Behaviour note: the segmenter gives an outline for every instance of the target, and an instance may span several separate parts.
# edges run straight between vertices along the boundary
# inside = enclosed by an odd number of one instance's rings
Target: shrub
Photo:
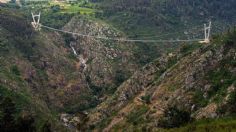
[[[236,92],[235,91],[231,93],[229,97],[228,103],[223,105],[219,108],[218,108],[217,112],[222,115],[234,115],[235,117],[236,109]]]
[[[1,52],[6,51],[8,51],[8,43],[6,39],[0,38],[0,50]]]
[[[52,7],[51,5],[51,10],[54,12],[59,12],[61,8],[60,9],[60,5],[53,5]]]
[[[213,89],[207,93],[211,96],[209,97],[214,97],[212,96],[217,95],[217,98],[215,98],[215,101],[220,101],[220,98],[226,95],[226,91],[227,91],[226,89],[231,85],[232,85],[236,78],[236,76],[231,73],[226,67],[222,67],[218,70],[213,70],[209,72],[208,77],[207,77],[210,82],[211,82]],[[223,64],[221,65],[225,66],[228,64]]]
[[[151,100],[151,95],[144,95],[146,96],[142,96],[141,98],[145,103],[149,104]]]
[[[17,66],[15,65],[14,64],[11,68],[11,72],[16,75],[19,76],[20,76],[20,72]]]
[[[141,115],[143,115],[150,109],[146,106],[140,106],[140,107],[131,112],[127,117],[127,121],[133,124],[133,125],[142,124],[144,121],[145,123],[145,120],[143,116]]]
[[[183,45],[180,49],[180,53],[183,53],[181,54],[186,55],[190,53],[194,50],[200,47],[202,45],[198,44],[187,44]]]
[[[67,46],[69,47],[70,43],[74,41],[75,41],[75,40],[72,35],[68,34],[64,34],[63,37]]]
[[[121,70],[117,70],[115,76],[115,83],[116,85],[120,85],[122,83],[126,80],[125,73]]]
[[[0,121],[0,131],[14,131],[15,129],[14,114],[16,111],[15,103],[13,102],[11,98],[6,97],[6,98],[3,99],[0,103],[0,110],[2,114],[2,117]]]
[[[165,116],[161,118],[158,125],[160,126],[158,127],[169,128],[174,128],[179,127],[189,122],[190,121],[191,121],[190,113],[186,111],[180,110],[175,107],[171,107],[166,110],[165,109],[164,115]]]

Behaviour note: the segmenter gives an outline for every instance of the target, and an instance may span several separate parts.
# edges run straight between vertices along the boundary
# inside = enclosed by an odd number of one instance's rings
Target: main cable
[[[41,27],[56,31],[70,34],[79,36],[83,37],[92,38],[100,39],[109,40],[117,41],[126,42],[139,42],[154,43],[169,43],[184,42],[189,42],[202,41],[205,39],[198,39],[182,40],[157,40],[151,39],[153,40],[136,39],[132,39],[120,38],[112,38],[108,37],[94,36],[78,33],[70,32],[72,31],[67,31],[60,29],[58,29],[47,26],[40,24]]]

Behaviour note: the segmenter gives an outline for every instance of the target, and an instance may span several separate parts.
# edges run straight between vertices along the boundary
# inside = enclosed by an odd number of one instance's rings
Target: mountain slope
[[[110,40],[98,39],[90,37],[82,37],[74,35],[69,43],[74,46],[75,50],[79,53],[77,54],[86,61],[86,67],[84,70],[84,72],[91,85],[93,85],[96,89],[97,94],[101,94],[107,91],[108,93],[112,94],[120,84],[130,76],[138,67],[136,57],[134,54],[136,47],[134,43],[129,43]],[[66,24],[64,28],[65,30],[75,32],[75,33],[86,34],[93,36],[110,37],[118,37],[116,38],[122,37],[123,34],[116,29],[113,28],[109,25],[103,22],[96,19],[91,19],[81,16],[76,16],[67,24]]]
[[[24,16],[22,14],[13,12],[2,8],[0,10],[0,16],[1,20],[0,25],[0,33],[1,35],[0,40],[1,44],[0,48],[1,60],[0,64],[1,68],[0,74],[1,78],[0,80],[1,94],[1,101],[0,101],[3,106],[1,108],[1,126],[1,130],[5,131],[6,130],[15,131],[15,129],[24,130],[24,125],[26,125],[28,130],[33,131],[35,130],[40,131],[44,129],[53,129],[57,130],[59,129],[64,130],[57,119],[53,113],[49,108],[47,103],[43,99],[46,95],[43,90],[47,91],[43,82],[45,73],[39,67],[39,63],[36,62],[40,59],[39,50],[35,50],[35,48],[41,49],[43,44],[44,44],[39,38],[35,37],[35,33],[29,24],[24,20]]]
[[[118,131],[122,130],[129,131],[154,131],[183,130],[187,131],[219,128],[223,130],[227,129],[234,130],[235,120],[234,116],[235,110],[235,83],[236,35],[235,30],[214,37],[210,45],[202,45],[195,43],[186,43],[178,52],[166,54],[151,62],[138,70],[141,65],[147,63],[148,57],[154,58],[174,45],[165,44],[159,49],[160,53],[147,44],[97,39],[90,37],[83,37],[73,34],[55,32],[44,28],[40,31],[35,32],[27,19],[29,15],[24,10],[13,8],[7,8],[0,5],[0,107],[0,130],[23,131],[74,131],[78,129],[82,131]],[[205,2],[204,7],[201,3],[186,1],[145,1],[140,0],[136,1],[110,1],[109,5],[104,4],[103,8],[125,22],[119,15],[120,11],[130,18],[129,13],[139,19],[132,19],[136,22],[146,16],[140,27],[161,27],[160,33],[164,30],[169,33],[174,28],[183,27],[177,23],[189,20],[186,24],[191,23],[195,25],[194,19],[201,17],[204,18],[213,15],[213,19],[217,19],[220,24],[223,20],[230,24],[234,21],[234,17],[228,17],[235,11],[232,7],[235,3],[231,1],[224,3],[217,1],[211,3],[206,0],[201,2]],[[62,29],[80,34],[87,34],[95,36],[125,38],[127,32],[122,32],[103,21],[90,16],[75,14],[70,15],[57,13],[53,19],[49,19],[53,13],[49,12],[42,22],[42,24],[48,23],[52,26],[59,28],[63,25]],[[152,19],[149,15],[158,10],[167,16],[157,22],[167,24],[162,26],[151,23]],[[217,12],[215,16],[212,10],[221,5],[230,8],[230,12]],[[211,128],[204,122],[203,118],[214,118],[210,121],[213,128]],[[200,14],[190,14],[214,6]],[[113,2],[117,2],[118,8],[114,8]],[[213,119],[224,117],[221,121]],[[147,61],[143,62],[143,54]],[[221,123],[227,119],[229,123]],[[192,10],[189,15],[186,10]],[[152,54],[155,50],[154,56],[146,56]],[[107,19],[111,14],[106,14]],[[177,22],[173,22],[177,16]],[[130,32],[135,31],[130,28]],[[142,28],[137,30],[142,31]]]
[[[98,12],[96,17],[100,18],[109,23],[115,27],[123,31],[129,38],[140,39],[168,40],[189,39],[196,39],[203,38],[203,24],[211,20],[213,24],[212,27],[212,34],[219,33],[226,30],[232,25],[234,25],[236,19],[234,14],[236,13],[235,6],[236,2],[234,0],[230,0],[226,2],[217,0],[200,0],[196,1],[190,0],[91,0],[96,2],[99,9],[103,10],[103,12]],[[174,49],[179,48],[179,45],[175,43],[161,44],[163,43],[156,43],[155,45],[148,43],[136,43],[139,48],[140,59],[145,64],[155,59],[160,56],[163,51],[170,51]]]
[[[211,19],[216,24],[218,24],[214,26],[223,25],[221,24],[227,25],[227,23],[231,23],[235,21],[234,14],[236,10],[233,8],[236,3],[232,0],[227,1],[227,2],[215,0],[201,0],[197,1],[187,0],[130,0],[123,1],[125,0],[103,0],[100,5],[101,8],[105,10],[103,15],[116,24],[120,25],[120,29],[125,29],[127,32],[132,34],[133,31],[138,31],[133,33],[134,36],[136,32],[138,37],[140,33],[145,33],[151,34],[152,32],[156,35],[160,34],[164,32],[174,31],[180,31],[185,30],[180,28],[187,27],[192,27],[197,24],[207,21]]]
[[[191,121],[204,119],[205,118],[213,118],[230,116],[234,113],[235,83],[236,78],[235,71],[235,37],[235,31],[226,35],[222,35],[215,38],[210,45],[203,46],[191,53],[192,48],[187,46],[181,49],[179,53],[174,54],[170,54],[151,63],[135,73],[132,77],[121,85],[116,92],[113,97],[109,98],[95,109],[89,113],[87,125],[91,127],[89,128],[107,131],[123,130],[124,128],[129,131],[146,130],[154,130],[160,128],[166,128],[179,127]]]
[[[18,114],[23,116],[25,108],[29,113],[29,117],[36,121],[31,124],[39,131],[44,123],[49,124],[49,129],[55,130],[60,129],[62,123],[58,121],[61,113],[72,113],[82,112],[95,106],[107,97],[111,95],[122,82],[131,75],[138,66],[135,61],[133,53],[134,45],[119,42],[115,43],[107,41],[84,38],[42,29],[40,32],[36,32],[25,18],[27,18],[24,13],[17,9],[9,8],[3,6],[0,10],[0,32],[1,36],[0,41],[1,67],[0,76],[1,74],[0,86],[3,91],[3,95],[2,102],[6,98],[10,97],[17,106],[22,105]],[[115,36],[120,34],[118,30],[113,29],[105,23],[98,23],[90,18],[81,16],[75,16],[63,29],[78,32],[86,30],[88,34],[94,33],[106,36]],[[16,97],[19,97],[23,99],[18,101]],[[31,109],[27,108],[34,107]]]

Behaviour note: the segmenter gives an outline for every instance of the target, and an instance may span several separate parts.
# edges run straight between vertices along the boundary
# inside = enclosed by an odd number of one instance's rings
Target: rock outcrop
[[[138,127],[136,122],[136,129],[142,129],[144,128],[153,130],[161,126],[161,124],[165,118],[165,120],[170,118],[165,117],[169,109],[180,111],[190,114],[188,115],[195,120],[199,120],[205,118],[216,118],[222,116],[224,116],[218,112],[227,101],[226,101],[233,92],[233,86],[236,79],[236,75],[234,71],[236,47],[235,41],[230,42],[222,37],[220,42],[213,40],[213,42],[209,45],[202,46],[191,53],[186,55],[185,53],[180,52],[173,54],[166,55],[145,66],[141,70],[137,71],[125,82],[118,88],[114,95],[102,103],[89,113],[88,117],[89,119],[86,125],[92,128],[96,125],[95,129],[101,130],[104,128],[105,131],[111,131],[114,127],[120,129],[127,128],[125,129],[131,131],[135,128],[129,123],[132,123],[130,116],[141,109],[145,109],[144,113],[135,118],[142,120]]]

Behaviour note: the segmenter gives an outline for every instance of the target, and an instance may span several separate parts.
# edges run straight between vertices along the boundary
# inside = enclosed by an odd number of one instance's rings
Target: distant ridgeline
[[[176,29],[177,31],[183,27],[194,25],[210,20],[214,21],[216,26],[221,25],[224,27],[228,26],[227,24],[235,23],[236,17],[234,14],[236,13],[236,9],[234,8],[236,5],[236,1],[234,0],[223,1],[213,0],[200,0],[196,1],[190,0],[124,0],[93,0],[96,2],[101,3],[99,7],[105,11],[100,15],[104,17],[109,18],[108,20],[116,24],[125,31],[133,35],[139,35],[139,33],[157,33],[168,32]]]

